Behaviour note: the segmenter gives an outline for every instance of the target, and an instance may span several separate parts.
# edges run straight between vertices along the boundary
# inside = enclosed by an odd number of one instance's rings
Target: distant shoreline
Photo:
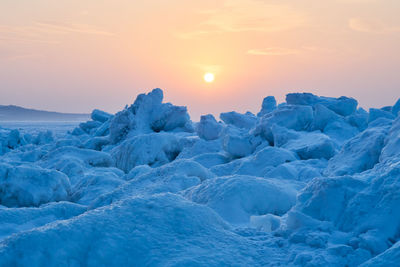
[[[0,104],[0,122],[77,122],[86,121],[90,119],[90,114],[78,113],[64,113],[49,111],[39,110],[33,109],[29,109],[13,105],[9,105],[5,106]]]

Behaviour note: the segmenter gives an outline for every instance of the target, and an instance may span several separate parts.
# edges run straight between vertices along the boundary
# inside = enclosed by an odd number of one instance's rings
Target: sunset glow
[[[206,104],[212,114],[232,110],[256,112],[260,105],[259,99],[268,95],[275,95],[281,102],[287,92],[306,91],[321,95],[333,96],[348,95],[357,98],[364,107],[392,104],[394,95],[400,89],[400,79],[397,72],[400,67],[400,19],[398,15],[400,1],[376,1],[356,0],[298,1],[223,0],[187,1],[178,0],[164,1],[159,0],[143,1],[84,1],[48,0],[24,1],[22,9],[20,1],[2,0],[0,6],[0,77],[1,99],[3,103],[12,103],[23,106],[68,112],[90,112],[93,107],[115,112],[126,104],[130,104],[138,94],[156,87],[163,87],[169,101],[188,106],[189,113],[195,117],[203,113]],[[203,77],[208,72],[214,74],[218,81],[213,82],[213,90],[204,90],[206,83]]]

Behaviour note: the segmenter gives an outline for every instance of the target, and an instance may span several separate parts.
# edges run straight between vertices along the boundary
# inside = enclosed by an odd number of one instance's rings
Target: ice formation
[[[62,136],[54,135],[51,131],[26,133],[16,129],[0,128],[0,266],[278,266],[398,266],[400,259],[400,98],[392,107],[361,109],[355,99],[346,97],[321,97],[308,93],[288,94],[285,102],[278,105],[274,97],[268,96],[262,102],[261,109],[257,114],[230,112],[221,113],[219,119],[210,114],[202,116],[199,122],[192,122],[186,108],[163,102],[163,91],[155,88],[151,93],[138,95],[135,103],[114,115],[98,110],[92,112],[91,119]]]

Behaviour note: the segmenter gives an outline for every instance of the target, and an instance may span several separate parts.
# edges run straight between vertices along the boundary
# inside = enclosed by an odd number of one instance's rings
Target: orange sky
[[[181,105],[187,105],[195,120],[201,114],[235,110],[256,112],[259,108],[263,97],[274,94],[281,102],[287,92],[307,91],[322,95],[335,96],[346,95],[355,97],[365,107],[392,105],[400,95],[400,54],[397,49],[400,45],[400,1],[396,0],[224,0],[204,1],[164,0],[132,1],[125,0],[2,0],[0,6],[0,104],[14,104],[43,109],[73,112],[90,112],[94,107],[113,112],[120,110],[125,104],[132,103],[138,93],[145,92],[157,86],[164,89],[166,100]],[[203,81],[204,72],[215,73],[215,81],[209,85]]]

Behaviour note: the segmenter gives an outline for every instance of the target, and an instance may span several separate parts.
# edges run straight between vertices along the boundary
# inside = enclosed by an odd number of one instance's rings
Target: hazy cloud
[[[368,33],[387,33],[400,32],[400,27],[395,27],[386,25],[382,22],[378,20],[367,19],[359,18],[351,18],[348,24],[351,30]]]
[[[61,23],[55,22],[47,22],[39,21],[34,24],[36,29],[42,31],[48,32],[63,33],[78,33],[85,34],[98,35],[113,36],[114,34],[110,32],[102,30],[90,25],[84,24]]]
[[[262,56],[277,56],[292,55],[304,53],[309,52],[330,53],[334,52],[334,50],[327,48],[323,48],[315,46],[302,46],[304,47],[296,48],[274,47],[270,47],[259,49],[251,49],[247,51],[247,54],[251,55]]]
[[[179,34],[179,36],[183,38],[190,38],[206,34],[233,32],[246,32],[250,31],[263,32],[274,32],[288,30],[299,27],[304,25],[306,21],[306,17],[298,11],[285,4],[270,4],[262,1],[254,0],[226,0],[221,8],[214,10],[207,10],[200,13],[207,15],[209,17],[200,24],[200,28],[191,32]]]
[[[253,55],[270,56],[275,56],[288,55],[297,54],[301,52],[301,50],[295,49],[286,48],[274,47],[269,47],[271,48],[256,49],[252,49],[247,51],[247,54]]]
[[[61,23],[53,22],[48,22],[38,21],[26,26],[22,26],[0,25],[0,43],[47,43],[51,44],[58,43],[58,41],[51,37],[55,34],[74,34],[72,33],[81,34],[97,35],[106,36],[111,36],[115,34],[105,31],[90,25],[84,24]]]

